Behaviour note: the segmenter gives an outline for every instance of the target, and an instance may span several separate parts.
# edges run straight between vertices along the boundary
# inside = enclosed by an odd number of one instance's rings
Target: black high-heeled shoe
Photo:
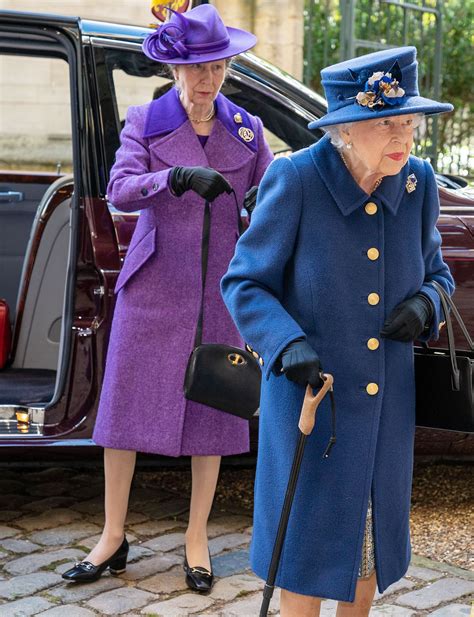
[[[125,537],[122,544],[112,556],[97,566],[88,561],[76,562],[75,566],[62,574],[62,578],[70,582],[86,583],[93,582],[99,579],[103,572],[108,568],[113,575],[117,575],[125,572],[129,546],[127,539]]]
[[[190,567],[187,560],[186,551],[184,559],[183,568],[186,574],[185,580],[188,587],[194,591],[203,592],[207,592],[211,590],[214,579],[212,568],[212,562],[209,552],[209,557],[211,565],[211,571],[199,566],[195,567]]]

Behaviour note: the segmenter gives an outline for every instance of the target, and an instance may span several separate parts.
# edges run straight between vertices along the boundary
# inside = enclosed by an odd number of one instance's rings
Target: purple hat
[[[253,34],[240,29],[225,26],[219,14],[213,5],[205,4],[196,7],[187,13],[181,13],[168,9],[172,14],[170,20],[148,36],[143,43],[142,48],[146,56],[154,60],[171,64],[183,64],[204,63],[231,57],[246,51],[255,45],[257,40]]]

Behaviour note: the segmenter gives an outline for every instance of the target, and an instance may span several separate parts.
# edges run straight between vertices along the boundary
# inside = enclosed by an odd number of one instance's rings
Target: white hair
[[[329,134],[331,142],[337,149],[342,150],[346,146],[346,142],[342,139],[341,133],[347,131],[350,126],[355,123],[351,122],[349,123],[343,123],[322,127],[325,132]]]
[[[345,123],[336,124],[321,128],[330,136],[331,143],[339,150],[342,150],[346,146],[346,142],[342,138],[341,134],[348,131],[351,126],[355,122],[351,122]],[[415,113],[414,115],[422,120],[419,125],[415,130],[415,139],[424,137],[426,129],[426,121],[424,113]]]

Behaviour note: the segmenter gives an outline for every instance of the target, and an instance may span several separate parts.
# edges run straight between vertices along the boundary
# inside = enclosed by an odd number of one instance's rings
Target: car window
[[[72,133],[69,68],[68,62],[59,57],[6,53],[0,55],[0,298],[5,298],[9,306],[12,324],[16,316],[16,307],[20,300],[19,295],[27,253],[35,254],[41,227],[36,217],[39,208],[44,206],[45,195],[51,195],[49,187],[72,171]],[[64,286],[59,292],[58,305],[62,302]],[[67,254],[62,253],[60,259],[67,263]],[[64,218],[69,218],[69,211],[65,210]],[[35,278],[47,277],[42,274]]]
[[[122,127],[125,120],[128,107],[145,104],[167,91],[172,84],[171,79],[167,77],[158,75],[154,75],[152,79],[130,74],[123,69],[120,65],[112,66],[112,75],[117,103],[117,112]]]
[[[68,63],[59,58],[29,57],[1,54],[0,62],[0,168],[5,170],[28,171],[45,171],[53,173],[68,173],[72,171],[72,143],[69,74]]]
[[[307,120],[277,98],[270,96],[267,92],[260,89],[257,84],[244,82],[231,77],[223,85],[222,92],[231,100],[262,120],[264,127],[265,136],[272,150],[275,155],[285,155],[308,146],[317,141],[318,136],[307,128]]]
[[[165,66],[150,60],[140,51],[95,46],[94,51],[100,107],[100,111],[104,141],[103,146],[104,150],[106,171],[104,181],[106,185],[110,171],[115,159],[115,153],[120,144],[119,136],[124,124],[128,107],[132,105],[140,105],[150,101],[162,87],[169,87],[171,80],[167,75],[167,71]],[[105,185],[101,188],[105,194]]]
[[[148,59],[139,51],[103,47],[96,47],[94,51],[96,60],[101,106],[101,114],[106,138],[104,146],[106,154],[108,173],[112,167],[119,144],[119,135],[125,120],[127,108],[131,105],[141,105],[164,94],[173,84],[166,66]],[[228,98],[251,113],[260,117],[264,125],[265,135],[275,156],[285,155],[314,143],[318,139],[318,135],[307,129],[307,118],[297,113],[294,106],[287,104],[278,96],[272,96],[255,82],[241,79],[236,65],[223,86],[222,91]]]

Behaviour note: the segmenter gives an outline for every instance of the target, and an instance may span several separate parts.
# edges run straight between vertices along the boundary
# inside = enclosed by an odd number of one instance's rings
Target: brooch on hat
[[[406,186],[406,191],[409,193],[416,191],[417,179],[414,173],[412,173],[407,177]]]
[[[400,67],[396,61],[388,72],[378,71],[373,73],[367,80],[364,87],[364,91],[358,93],[355,98],[357,103],[372,110],[380,109],[387,105],[401,105],[405,100],[405,90],[399,85],[402,77]]]

